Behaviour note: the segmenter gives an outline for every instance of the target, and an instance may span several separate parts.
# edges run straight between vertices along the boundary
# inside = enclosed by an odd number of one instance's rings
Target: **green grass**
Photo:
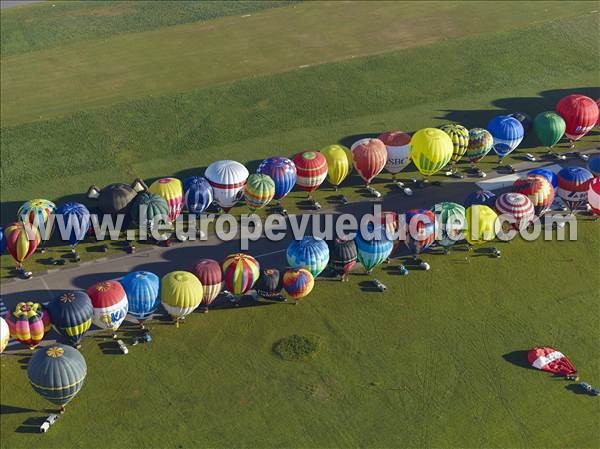
[[[413,271],[406,278],[380,268],[373,274],[388,286],[386,294],[362,291],[366,276],[354,275],[347,284],[323,281],[297,306],[283,304],[216,311],[190,316],[181,328],[159,322],[152,325],[154,342],[132,348],[128,356],[103,355],[98,345],[103,339],[85,338],[82,351],[89,366],[85,385],[66,413],[46,435],[18,433],[29,419],[44,415],[48,405],[31,390],[21,365],[24,355],[1,356],[2,380],[0,384],[3,408],[17,407],[16,412],[3,414],[0,423],[3,448],[51,448],[103,446],[107,448],[138,447],[503,447],[595,447],[597,440],[598,403],[592,398],[575,394],[566,388],[571,382],[554,379],[548,374],[522,367],[524,351],[536,345],[554,345],[568,355],[585,381],[600,384],[600,320],[597,312],[600,284],[595,264],[600,247],[597,223],[580,219],[579,241],[496,244],[503,251],[503,258],[474,257],[466,264],[463,251],[453,251],[449,256],[424,255],[433,268],[429,272]],[[298,363],[284,362],[272,354],[272,343],[293,334],[318,336],[323,343],[317,357]]]
[[[292,335],[276,341],[273,347],[273,352],[283,360],[288,361],[301,361],[315,356],[319,349],[320,343],[319,337],[315,336]]]

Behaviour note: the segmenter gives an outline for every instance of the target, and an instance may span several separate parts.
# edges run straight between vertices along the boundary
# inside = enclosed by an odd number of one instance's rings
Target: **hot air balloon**
[[[93,311],[93,323],[100,328],[112,330],[114,334],[126,317],[128,310],[128,298],[121,284],[117,281],[110,280],[99,282],[88,288],[87,293],[92,301]]]
[[[488,154],[492,148],[494,143],[494,139],[490,132],[482,128],[474,128],[469,131],[469,143],[466,151],[464,157],[469,160],[471,164],[475,164]]]
[[[291,242],[287,249],[287,261],[291,268],[307,268],[315,278],[325,269],[329,261],[329,249],[325,241],[311,236],[305,236],[300,240]]]
[[[5,320],[1,317],[0,318],[0,354],[2,353],[7,346],[10,338],[10,331],[8,325]]]
[[[362,139],[352,145],[351,149],[353,165],[360,176],[368,186],[375,177],[382,171],[386,164],[388,155],[385,144],[380,139]]]
[[[13,338],[32,349],[33,349],[41,342],[45,335],[50,329],[51,325],[48,313],[41,304],[29,301],[30,302],[21,302],[17,304],[14,310],[6,315],[6,320],[10,330],[10,334]]]
[[[368,230],[371,236],[363,236],[361,232],[358,232],[355,239],[357,250],[357,261],[362,264],[367,273],[371,273],[374,268],[388,259],[393,249],[393,242],[387,238],[387,233],[384,226],[380,225],[369,226]]]
[[[515,222],[510,224],[510,227],[518,230],[526,228],[533,220],[535,216],[534,206],[530,199],[524,194],[512,192],[508,192],[498,196],[495,207],[498,214],[507,216],[513,218]]]
[[[261,271],[260,276],[255,286],[255,289],[258,295],[266,299],[272,299],[280,296],[280,294],[282,287],[282,279],[279,270],[274,268],[270,268]]]
[[[33,354],[28,364],[27,372],[28,378],[34,390],[42,397],[52,403],[61,407],[61,413],[65,411],[65,406],[71,401],[82,388],[87,372],[87,368],[85,360],[81,353],[72,347],[56,343],[38,348]]]
[[[548,179],[541,175],[537,175],[533,174],[521,179],[516,180],[512,187],[513,191],[527,196],[531,201],[533,203],[535,214],[539,217],[543,216],[550,208],[554,200],[554,189]]]
[[[243,295],[251,289],[259,278],[260,272],[260,265],[252,256],[241,253],[236,253],[228,256],[222,264],[223,275],[223,279],[225,283],[225,288],[234,295],[239,296]]]
[[[173,318],[178,328],[180,323],[186,316],[194,311],[200,304],[203,298],[203,287],[201,283],[195,275],[186,271],[172,271],[161,278],[161,302],[166,311]]]
[[[533,175],[538,175],[542,176],[548,180],[554,189],[558,186],[557,177],[555,173],[550,170],[542,168],[539,168],[531,170],[527,173],[528,176]]]
[[[334,144],[325,147],[320,150],[320,152],[325,158],[327,162],[327,178],[329,183],[334,186],[336,190],[339,186],[346,178],[350,172],[352,167],[352,156],[349,149],[341,145]]]
[[[98,206],[103,213],[113,215],[124,214],[128,213],[129,208],[137,193],[130,185],[119,183],[115,183],[103,187],[98,193]]]
[[[427,250],[435,240],[435,216],[430,210],[422,209],[413,209],[400,216],[400,225],[403,230],[404,243],[415,259],[421,253]]]
[[[181,181],[176,178],[167,177],[159,179],[152,183],[149,188],[149,192],[159,195],[164,198],[167,202],[169,210],[169,218],[173,223],[181,213],[183,206],[183,189]]]
[[[128,301],[128,313],[141,323],[142,328],[144,327],[143,322],[156,312],[160,305],[160,281],[158,276],[152,272],[144,271],[136,271],[128,274],[124,277],[120,281]]]
[[[466,226],[465,208],[460,204],[452,202],[442,202],[434,205],[432,210],[436,216],[435,227],[436,225],[435,239],[439,245],[443,247],[446,255],[450,247],[457,243]]]
[[[549,347],[538,347],[531,349],[528,353],[528,360],[532,367],[558,375],[563,376],[568,376],[576,373],[576,370],[566,356],[555,348]]]
[[[267,174],[275,182],[275,193],[273,198],[278,201],[285,197],[293,188],[296,183],[297,177],[297,171],[294,162],[287,158],[283,157],[272,157],[262,161],[257,170],[257,173]]]
[[[466,209],[466,225],[467,223],[466,238],[467,242],[471,245],[478,245],[495,239],[500,230],[500,225],[496,212],[486,205],[482,205],[474,204]]]
[[[191,272],[197,276],[203,287],[203,295],[201,303],[205,312],[208,312],[208,308],[220,293],[222,289],[223,285],[222,273],[220,264],[216,261],[211,259],[202,259],[192,267]]]
[[[4,252],[6,248],[6,241],[4,231],[4,227],[0,226],[0,254],[1,256]]]
[[[600,176],[600,154],[596,154],[596,155],[591,156],[588,161],[588,168],[592,174],[596,177]]]
[[[336,237],[333,241],[330,248],[330,258],[333,268],[339,273],[341,273],[341,281],[347,281],[347,276],[349,272],[355,265],[358,257],[356,243],[354,239]]]
[[[209,207],[213,200],[213,189],[208,180],[203,177],[197,176],[192,176],[184,180],[183,184],[184,198],[187,209],[191,214],[195,214],[199,218],[202,213]]]
[[[588,191],[588,202],[594,215],[600,215],[600,177],[596,177],[590,181]]]
[[[309,193],[310,198],[312,192],[319,188],[327,176],[328,170],[327,161],[324,155],[319,152],[313,151],[308,151],[295,154],[293,161],[297,170],[297,178],[296,183],[300,189]]]
[[[82,339],[91,326],[93,314],[93,308],[91,300],[85,292],[81,291],[68,291],[62,293],[49,302],[48,307],[48,311],[51,323],[54,328],[63,338],[69,344],[75,347],[79,347]]]
[[[465,207],[469,207],[473,205],[484,205],[494,209],[497,196],[492,192],[487,190],[477,190],[468,195],[463,202]]]
[[[238,162],[230,160],[221,160],[213,163],[208,166],[205,172],[205,176],[208,180],[213,188],[214,199],[213,200],[223,211],[227,212],[242,198],[244,189],[249,173],[246,167]]]
[[[69,242],[73,251],[78,243],[84,240],[91,225],[91,216],[87,207],[80,203],[74,202],[67,202],[58,206],[56,213],[56,218],[58,221],[59,231],[62,231],[60,223],[63,222],[66,236],[61,234],[61,239]]]
[[[244,190],[244,196],[248,207],[252,210],[260,209],[264,207],[273,199],[275,191],[275,185],[273,180],[268,175],[264,174],[256,173],[249,175]]]
[[[524,129],[521,123],[516,119],[508,115],[500,115],[491,119],[487,126],[487,129],[493,137],[493,149],[498,156],[500,161],[514,150],[521,142],[524,136]]]
[[[556,112],[562,116],[566,124],[566,128],[565,135],[572,141],[572,148],[574,145],[574,141],[578,140],[590,131],[597,123],[599,116],[599,108],[595,101],[586,96],[578,94],[573,94],[562,98],[556,105]]]
[[[411,156],[412,160],[419,172],[426,176],[432,175],[440,170],[447,165],[451,158],[453,153],[453,144],[451,139],[443,130],[432,128],[425,128],[418,131],[413,135],[411,143],[412,151]]]
[[[411,137],[409,134],[402,131],[389,131],[378,136],[378,139],[382,141],[385,144],[387,152],[387,159],[385,167],[386,171],[392,174],[392,179],[395,179],[396,175],[410,164],[411,160]]]
[[[393,242],[393,248],[392,253],[397,249],[400,244],[399,227],[399,217],[397,212],[391,211],[382,211],[379,217],[379,222],[385,229],[387,233],[387,238]]]
[[[469,131],[463,126],[459,124],[447,124],[440,127],[440,129],[446,133],[451,138],[453,145],[453,152],[450,161],[454,170],[455,164],[459,162],[468,149],[469,143]]]
[[[40,242],[40,235],[37,228],[19,222],[8,225],[4,230],[4,239],[6,243],[6,248],[16,262],[17,270],[23,272],[23,262],[34,253]]]
[[[137,195],[130,209],[131,220],[134,225],[139,226],[144,229],[150,230],[157,226],[161,221],[165,222],[169,221],[169,207],[166,200],[162,196],[149,192],[142,192]]]
[[[533,125],[533,121],[531,117],[527,114],[523,112],[518,112],[510,114],[510,116],[516,119],[520,122],[523,127],[524,131],[525,134],[529,132],[531,129]]]
[[[309,294],[314,289],[314,277],[309,270],[302,268],[293,268],[286,271],[283,276],[283,288],[290,297],[296,301],[298,301]]]
[[[17,213],[17,221],[22,221],[27,222],[39,230],[43,245],[51,236],[53,228],[53,221],[51,218],[54,214],[56,210],[56,205],[51,201],[43,199],[33,199],[22,204]]]
[[[589,183],[593,176],[587,169],[580,167],[567,167],[560,170],[557,175],[557,179],[558,185],[556,193],[563,201],[569,209],[572,212],[587,203],[587,195]]]
[[[561,116],[551,111],[547,111],[539,114],[535,117],[533,128],[536,135],[541,144],[551,150],[554,145],[559,142],[564,134],[566,127],[565,122]]]

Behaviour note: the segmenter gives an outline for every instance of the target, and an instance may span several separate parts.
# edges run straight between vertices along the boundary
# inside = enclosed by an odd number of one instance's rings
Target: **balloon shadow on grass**
[[[528,356],[529,350],[517,350],[505,354],[502,356],[504,360],[516,366],[526,369],[535,370],[528,362]]]
[[[37,411],[33,409],[12,406],[4,404],[0,404],[0,415],[16,414],[21,413],[27,413]]]

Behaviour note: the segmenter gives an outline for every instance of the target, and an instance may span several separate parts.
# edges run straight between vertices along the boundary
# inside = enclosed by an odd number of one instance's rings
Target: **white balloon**
[[[214,197],[213,201],[222,208],[226,212],[231,208],[242,198],[244,189],[249,173],[246,167],[240,163],[232,160],[221,160],[213,163],[208,166],[204,175],[213,188]]]
[[[10,337],[10,333],[8,325],[4,319],[0,317],[0,353],[2,353],[6,347],[8,343]]]
[[[383,141],[386,146],[388,155],[385,170],[392,174],[397,174],[410,164],[411,160],[410,156],[411,154],[411,139],[409,134],[399,131],[391,131],[380,135],[379,139]]]

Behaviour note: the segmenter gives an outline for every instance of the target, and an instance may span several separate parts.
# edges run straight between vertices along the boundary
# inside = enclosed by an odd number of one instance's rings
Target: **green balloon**
[[[535,117],[533,127],[535,133],[542,145],[551,148],[561,139],[565,132],[566,126],[564,119],[559,115],[554,112],[546,111],[539,114]]]

